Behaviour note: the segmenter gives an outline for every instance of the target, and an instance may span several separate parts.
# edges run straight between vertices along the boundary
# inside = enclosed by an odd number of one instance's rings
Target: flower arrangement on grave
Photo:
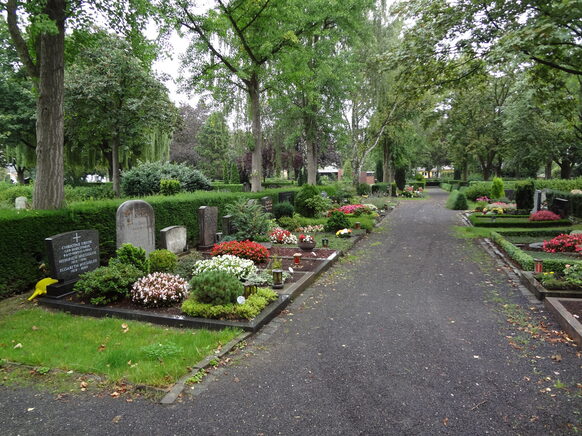
[[[555,213],[548,210],[540,210],[530,215],[529,220],[530,221],[550,221],[559,220],[561,219],[559,215]]]
[[[196,276],[204,272],[211,271],[224,271],[234,276],[240,280],[244,280],[250,274],[257,271],[257,269],[252,260],[244,259],[231,255],[219,255],[207,260],[202,260],[195,263],[193,270],[193,275]]]
[[[489,197],[485,196],[479,196],[481,197],[477,197],[475,201],[478,202],[484,202],[489,203],[491,201]]]
[[[324,226],[325,225],[322,224],[318,225],[310,225],[302,227],[297,227],[297,231],[304,233],[310,233],[323,232],[324,230]]]
[[[407,185],[405,188],[402,192],[402,196],[409,198],[419,198],[423,197],[423,188],[421,187],[416,188],[416,189],[412,186]]]
[[[287,230],[277,227],[269,234],[269,238],[272,243],[279,244],[297,244],[297,237]]]
[[[299,242],[304,243],[313,243],[315,242],[314,237],[308,234],[300,234],[298,238]]]
[[[130,292],[131,301],[149,307],[157,307],[168,306],[174,303],[181,302],[188,294],[188,283],[182,278],[176,275],[160,272],[155,272],[139,279],[134,283]]]
[[[502,214],[504,213],[504,209],[501,207],[492,207],[494,206],[487,208],[483,208],[482,212],[485,214],[491,215],[496,214]]]
[[[336,237],[343,238],[347,238],[351,237],[352,231],[351,229],[343,228],[345,229],[338,230],[336,233]]]
[[[266,262],[269,257],[269,252],[267,248],[259,243],[247,240],[245,241],[229,241],[220,243],[214,245],[211,252],[212,256],[231,255],[244,259],[248,259],[256,263]]]
[[[582,252],[582,234],[561,234],[548,241],[544,241],[543,246],[543,250],[550,253],[563,252]]]
[[[564,280],[568,283],[579,286],[582,286],[582,262],[577,262],[571,265],[566,265],[564,271]]]

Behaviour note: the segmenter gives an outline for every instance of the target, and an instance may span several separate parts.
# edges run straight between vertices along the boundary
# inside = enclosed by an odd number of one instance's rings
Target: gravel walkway
[[[26,388],[0,388],[0,434],[72,434],[157,434],[332,435],[445,434],[564,434],[580,426],[580,371],[582,360],[576,349],[550,335],[548,341],[523,332],[542,321],[554,328],[550,316],[538,307],[532,307],[498,266],[474,241],[455,238],[451,225],[460,223],[457,213],[444,208],[446,193],[432,188],[429,200],[402,202],[377,231],[366,238],[339,264],[335,266],[242,350],[235,353],[230,364],[217,370],[190,394],[174,405],[165,406],[139,399],[129,403],[123,398],[95,397],[89,395],[69,396],[57,401],[53,395]],[[518,312],[532,318],[520,323],[507,323],[507,318]]]

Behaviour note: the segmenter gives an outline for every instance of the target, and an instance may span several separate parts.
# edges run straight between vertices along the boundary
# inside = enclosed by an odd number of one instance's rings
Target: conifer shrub
[[[116,250],[116,256],[110,260],[109,265],[127,264],[133,266],[142,271],[143,275],[148,273],[150,267],[146,252],[143,248],[135,246],[129,243],[121,244],[121,247]]]
[[[89,272],[80,275],[80,279],[76,283],[73,288],[79,295],[83,299],[87,300],[92,304],[99,305],[103,305],[111,303],[128,296],[133,285],[139,278],[143,276],[143,271],[130,264],[122,263],[118,263],[112,265],[101,267]]]
[[[273,214],[276,219],[278,219],[282,217],[292,217],[295,210],[294,206],[289,202],[280,202],[282,203],[277,203],[273,205]]]
[[[177,266],[178,258],[176,254],[168,250],[164,249],[161,249],[153,251],[149,254],[149,263],[151,273],[157,272],[166,273],[173,273]]]
[[[325,224],[324,229],[327,232],[335,232],[346,228],[350,228],[350,222],[347,216],[343,212],[339,211],[333,211]]]
[[[215,305],[222,305],[235,303],[237,298],[243,294],[244,288],[242,283],[234,276],[228,273],[221,271],[208,271],[200,274],[192,278],[190,282],[190,292],[198,302]]]
[[[498,177],[494,177],[493,180],[491,188],[491,194],[492,198],[497,199],[503,198],[505,194],[503,180]]]
[[[312,197],[319,196],[319,193],[317,189],[314,185],[305,184],[298,193],[295,198],[295,208],[298,213],[306,217],[315,217],[316,211],[313,207],[309,206],[307,200],[311,199]]]

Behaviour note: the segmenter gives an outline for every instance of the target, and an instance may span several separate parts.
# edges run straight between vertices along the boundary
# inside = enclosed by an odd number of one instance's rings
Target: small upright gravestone
[[[260,198],[260,202],[263,207],[264,211],[268,213],[272,213],[273,209],[273,203],[271,197],[267,196]]]
[[[174,253],[181,253],[187,250],[187,230],[185,226],[172,226],[164,228],[160,232],[160,245],[162,249],[166,249]]]
[[[292,205],[294,202],[295,192],[291,191],[286,191],[284,192],[280,192],[278,195],[278,200],[280,203],[283,202],[290,202]]]
[[[233,235],[236,231],[231,215],[226,215],[222,217],[222,230],[223,236]]]
[[[45,239],[48,257],[50,273],[51,277],[59,282],[47,287],[47,296],[55,298],[60,297],[70,292],[74,284],[78,279],[80,274],[96,269],[99,265],[99,235],[97,230],[78,230],[55,235]]]
[[[217,231],[218,211],[218,207],[208,206],[201,206],[198,211],[199,239],[199,248],[206,249],[212,247],[215,241]]]
[[[535,190],[534,195],[534,204],[533,208],[530,213],[532,213],[532,214],[540,210],[541,209],[542,199],[542,191],[540,190]]]
[[[15,199],[15,209],[18,210],[26,209],[27,207],[27,198],[23,196],[20,196]]]
[[[125,243],[129,243],[137,247],[142,247],[148,254],[155,249],[155,217],[153,207],[148,203],[141,200],[131,200],[125,202],[119,206],[116,214],[117,246],[118,247]]]

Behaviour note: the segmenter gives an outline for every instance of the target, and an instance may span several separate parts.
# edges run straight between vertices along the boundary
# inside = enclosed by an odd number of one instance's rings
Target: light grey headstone
[[[542,191],[540,190],[535,190],[534,195],[534,205],[532,210],[531,213],[534,213],[540,210],[542,202],[541,203]]]
[[[160,248],[169,250],[174,253],[181,253],[187,250],[187,230],[185,226],[171,226],[165,228],[160,231]]]
[[[218,207],[208,206],[201,206],[198,211],[199,239],[199,246],[202,248],[209,248],[214,244],[217,231],[218,211]]]
[[[99,235],[97,230],[78,230],[55,235],[45,239],[47,250],[50,273],[52,278],[61,281],[66,281],[77,280],[80,274],[96,269],[100,265],[99,250]]]
[[[116,213],[117,247],[125,243],[129,243],[135,246],[143,248],[148,254],[155,249],[155,217],[153,207],[148,203],[141,200],[129,200],[120,205]]]
[[[27,207],[27,198],[23,196],[22,196],[15,198],[15,209],[19,210],[28,208]]]

